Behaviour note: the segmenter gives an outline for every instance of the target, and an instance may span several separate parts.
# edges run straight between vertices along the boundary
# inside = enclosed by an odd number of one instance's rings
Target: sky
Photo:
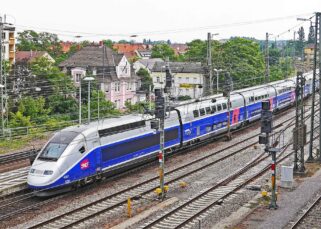
[[[110,39],[116,41],[123,39],[128,40],[133,39],[140,43],[143,39],[160,40],[170,40],[174,42],[188,42],[194,39],[206,39],[208,32],[215,34],[212,39],[226,39],[232,36],[241,36],[252,37],[263,40],[267,31],[272,39],[293,39],[293,31],[297,31],[299,26],[304,26],[305,32],[307,38],[310,22],[297,21],[297,18],[310,18],[316,12],[321,12],[321,0],[271,0],[267,1],[253,0],[164,0],[160,1],[152,0],[59,0],[52,1],[41,0],[3,0],[1,3],[0,16],[7,15],[7,22],[13,23],[19,31],[30,29],[40,32],[46,31],[58,34],[60,39],[69,41],[90,40],[98,41],[104,39]]]

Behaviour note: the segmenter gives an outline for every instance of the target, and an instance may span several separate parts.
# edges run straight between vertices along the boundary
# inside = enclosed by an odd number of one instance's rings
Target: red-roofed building
[[[185,54],[188,48],[187,44],[172,44],[170,45],[175,52],[175,55],[184,54]]]
[[[137,51],[144,51],[149,50],[151,49],[151,45],[141,44],[130,44],[117,43],[113,44],[113,49],[117,50],[118,53],[123,54],[125,55],[127,59],[131,60],[136,57],[140,57]]]
[[[36,58],[43,57],[47,58],[50,61],[54,63],[56,61],[47,53],[49,52],[43,51],[34,51],[30,50],[32,51],[17,51],[15,55],[15,63],[18,64],[26,64],[30,63],[36,59]]]
[[[60,43],[61,47],[63,53],[65,53],[69,52],[71,47],[74,43],[69,41],[65,41],[67,42],[62,42]]]

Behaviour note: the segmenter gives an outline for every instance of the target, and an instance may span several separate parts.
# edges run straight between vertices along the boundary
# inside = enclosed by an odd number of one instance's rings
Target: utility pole
[[[265,48],[265,65],[266,63],[265,72],[265,83],[269,83],[269,34],[267,31],[266,35]]]
[[[223,95],[225,97],[227,97],[227,133],[227,140],[231,140],[232,139],[231,132],[231,110],[230,112],[231,105],[230,98],[230,94],[233,90],[233,82],[232,77],[231,77],[229,72],[226,72],[225,75],[225,80],[223,90],[224,88]]]
[[[318,36],[318,32],[320,25],[319,26],[320,21],[320,17],[321,13],[319,12],[317,12],[315,18],[315,27],[316,35],[315,33],[314,51],[313,70],[312,89],[312,103],[311,110],[310,135],[309,151],[309,155],[307,161],[308,162],[313,162],[315,158],[314,159],[313,150],[314,130],[314,122],[315,110],[315,106],[316,80],[317,59]],[[319,40],[320,38],[320,33],[319,35]],[[319,149],[320,151],[320,147],[319,145]]]
[[[3,54],[2,47],[2,43],[3,25],[2,18],[0,15],[0,85],[3,85],[4,87],[3,76],[2,56]],[[1,91],[1,118],[2,132],[2,136],[4,136],[4,92],[3,94],[4,89],[2,86]]]
[[[296,91],[295,89],[296,97],[296,112],[295,127],[293,131],[293,148],[295,152],[294,161],[294,172],[297,173],[301,173],[301,174],[305,172],[304,159],[304,147],[306,143],[306,126],[304,122],[304,106],[303,102],[304,96],[304,91],[305,79],[302,72],[298,72],[297,74],[296,83]],[[297,152],[300,150],[300,153]]]
[[[212,94],[213,92],[213,84],[212,79],[213,81],[212,72],[212,61],[211,46],[211,42],[212,34],[210,33],[208,33],[207,40],[207,60],[208,74],[209,72],[208,78],[206,77],[205,76],[203,89],[204,91],[204,95]]]
[[[79,125],[81,125],[82,119],[82,106],[81,101],[82,103],[81,99],[82,100],[81,92],[82,94],[81,90],[82,84],[81,86],[82,78],[80,75],[79,82]]]

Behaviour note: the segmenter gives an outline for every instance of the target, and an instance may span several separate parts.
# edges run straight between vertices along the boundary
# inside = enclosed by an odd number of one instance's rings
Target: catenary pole
[[[314,125],[315,107],[315,97],[316,89],[315,91],[316,83],[316,76],[317,48],[317,35],[319,20],[319,13],[316,13],[315,22],[315,30],[316,32],[314,46],[314,53],[313,70],[312,89],[312,103],[311,110],[310,133],[310,134],[309,155],[307,161],[307,162],[311,162],[314,160],[313,151],[314,129]]]
[[[3,81],[3,77],[2,56],[3,52],[2,51],[2,40],[3,26],[2,17],[0,17],[0,84],[3,85],[4,85]],[[4,92],[3,94],[4,89],[2,87],[1,90],[1,116],[2,132],[3,137],[4,135]]]
[[[266,35],[265,48],[265,62],[266,66],[265,73],[265,83],[269,83],[269,34],[267,31]]]
[[[316,15],[319,19],[319,48],[318,46],[319,52],[319,108],[321,108],[321,91],[320,87],[321,73],[321,12],[317,12]],[[319,159],[318,157],[320,163],[321,161],[321,109],[319,109]],[[316,30],[315,35],[317,41],[317,37],[318,33]],[[315,49],[317,48],[316,46]]]
[[[211,95],[212,93],[213,86],[212,79],[212,62],[211,45],[211,40],[212,34],[210,33],[208,33],[207,40],[207,57],[208,73],[209,73],[208,78],[205,78],[204,82],[205,84],[203,88],[204,92],[204,95],[208,95],[208,91]]]

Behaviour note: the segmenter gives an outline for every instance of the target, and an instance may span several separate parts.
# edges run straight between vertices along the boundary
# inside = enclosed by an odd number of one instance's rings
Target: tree
[[[185,55],[186,60],[189,61],[205,62],[206,58],[206,54],[207,48],[206,42],[199,39],[195,40],[194,40],[188,43],[187,42],[188,49]]]
[[[45,108],[45,104],[46,102],[44,97],[33,98],[29,96],[24,98],[19,101],[18,110],[19,113],[20,111],[23,116],[31,117],[29,118],[37,123],[41,123],[42,121],[47,119],[50,112],[50,108]]]
[[[239,88],[247,86],[251,86],[259,83],[261,78],[264,74],[264,59],[262,54],[260,51],[258,43],[254,41],[241,38],[234,38],[222,44],[222,57],[223,69],[229,72],[235,81],[235,88]]]
[[[136,74],[141,77],[141,86],[140,90],[142,90],[146,92],[147,93],[149,92],[149,88],[151,85],[151,90],[153,90],[153,82],[152,78],[147,70],[143,68],[140,68],[138,72]]]
[[[17,113],[10,113],[10,120],[9,124],[10,128],[24,127],[31,126],[32,126],[32,124],[29,116],[25,116],[19,111],[15,112]]]
[[[300,27],[298,31],[298,33],[299,37],[297,42],[296,45],[296,49],[299,54],[300,57],[303,58],[304,51],[305,35],[304,28],[302,27]]]
[[[154,58],[161,58],[165,60],[167,56],[171,62],[172,61],[176,60],[175,53],[173,49],[167,44],[158,44],[154,46],[153,45],[151,57]]]
[[[51,56],[55,58],[60,55],[62,54],[62,49],[60,45],[60,40],[59,40],[57,35],[52,33],[44,32],[38,33],[32,30],[24,30],[26,31],[20,32],[18,34],[17,41],[18,39],[17,49],[20,51],[28,51],[32,50],[43,51],[47,51]]]
[[[99,90],[92,90],[91,93],[91,105],[90,103],[91,116],[94,120],[94,118],[98,118],[98,95],[99,97],[99,112],[100,118],[104,117],[113,116],[117,116],[121,113],[117,110],[115,106],[111,101],[108,100],[107,101],[103,92]],[[82,110],[83,118],[88,118],[88,105],[87,100],[82,100],[86,102],[82,107]]]
[[[112,40],[108,39],[107,40],[103,40],[104,45],[112,49],[113,49],[113,44],[114,42]]]
[[[311,22],[309,29],[308,40],[308,42],[306,43],[310,44],[314,44],[315,40],[315,34],[314,27]]]

